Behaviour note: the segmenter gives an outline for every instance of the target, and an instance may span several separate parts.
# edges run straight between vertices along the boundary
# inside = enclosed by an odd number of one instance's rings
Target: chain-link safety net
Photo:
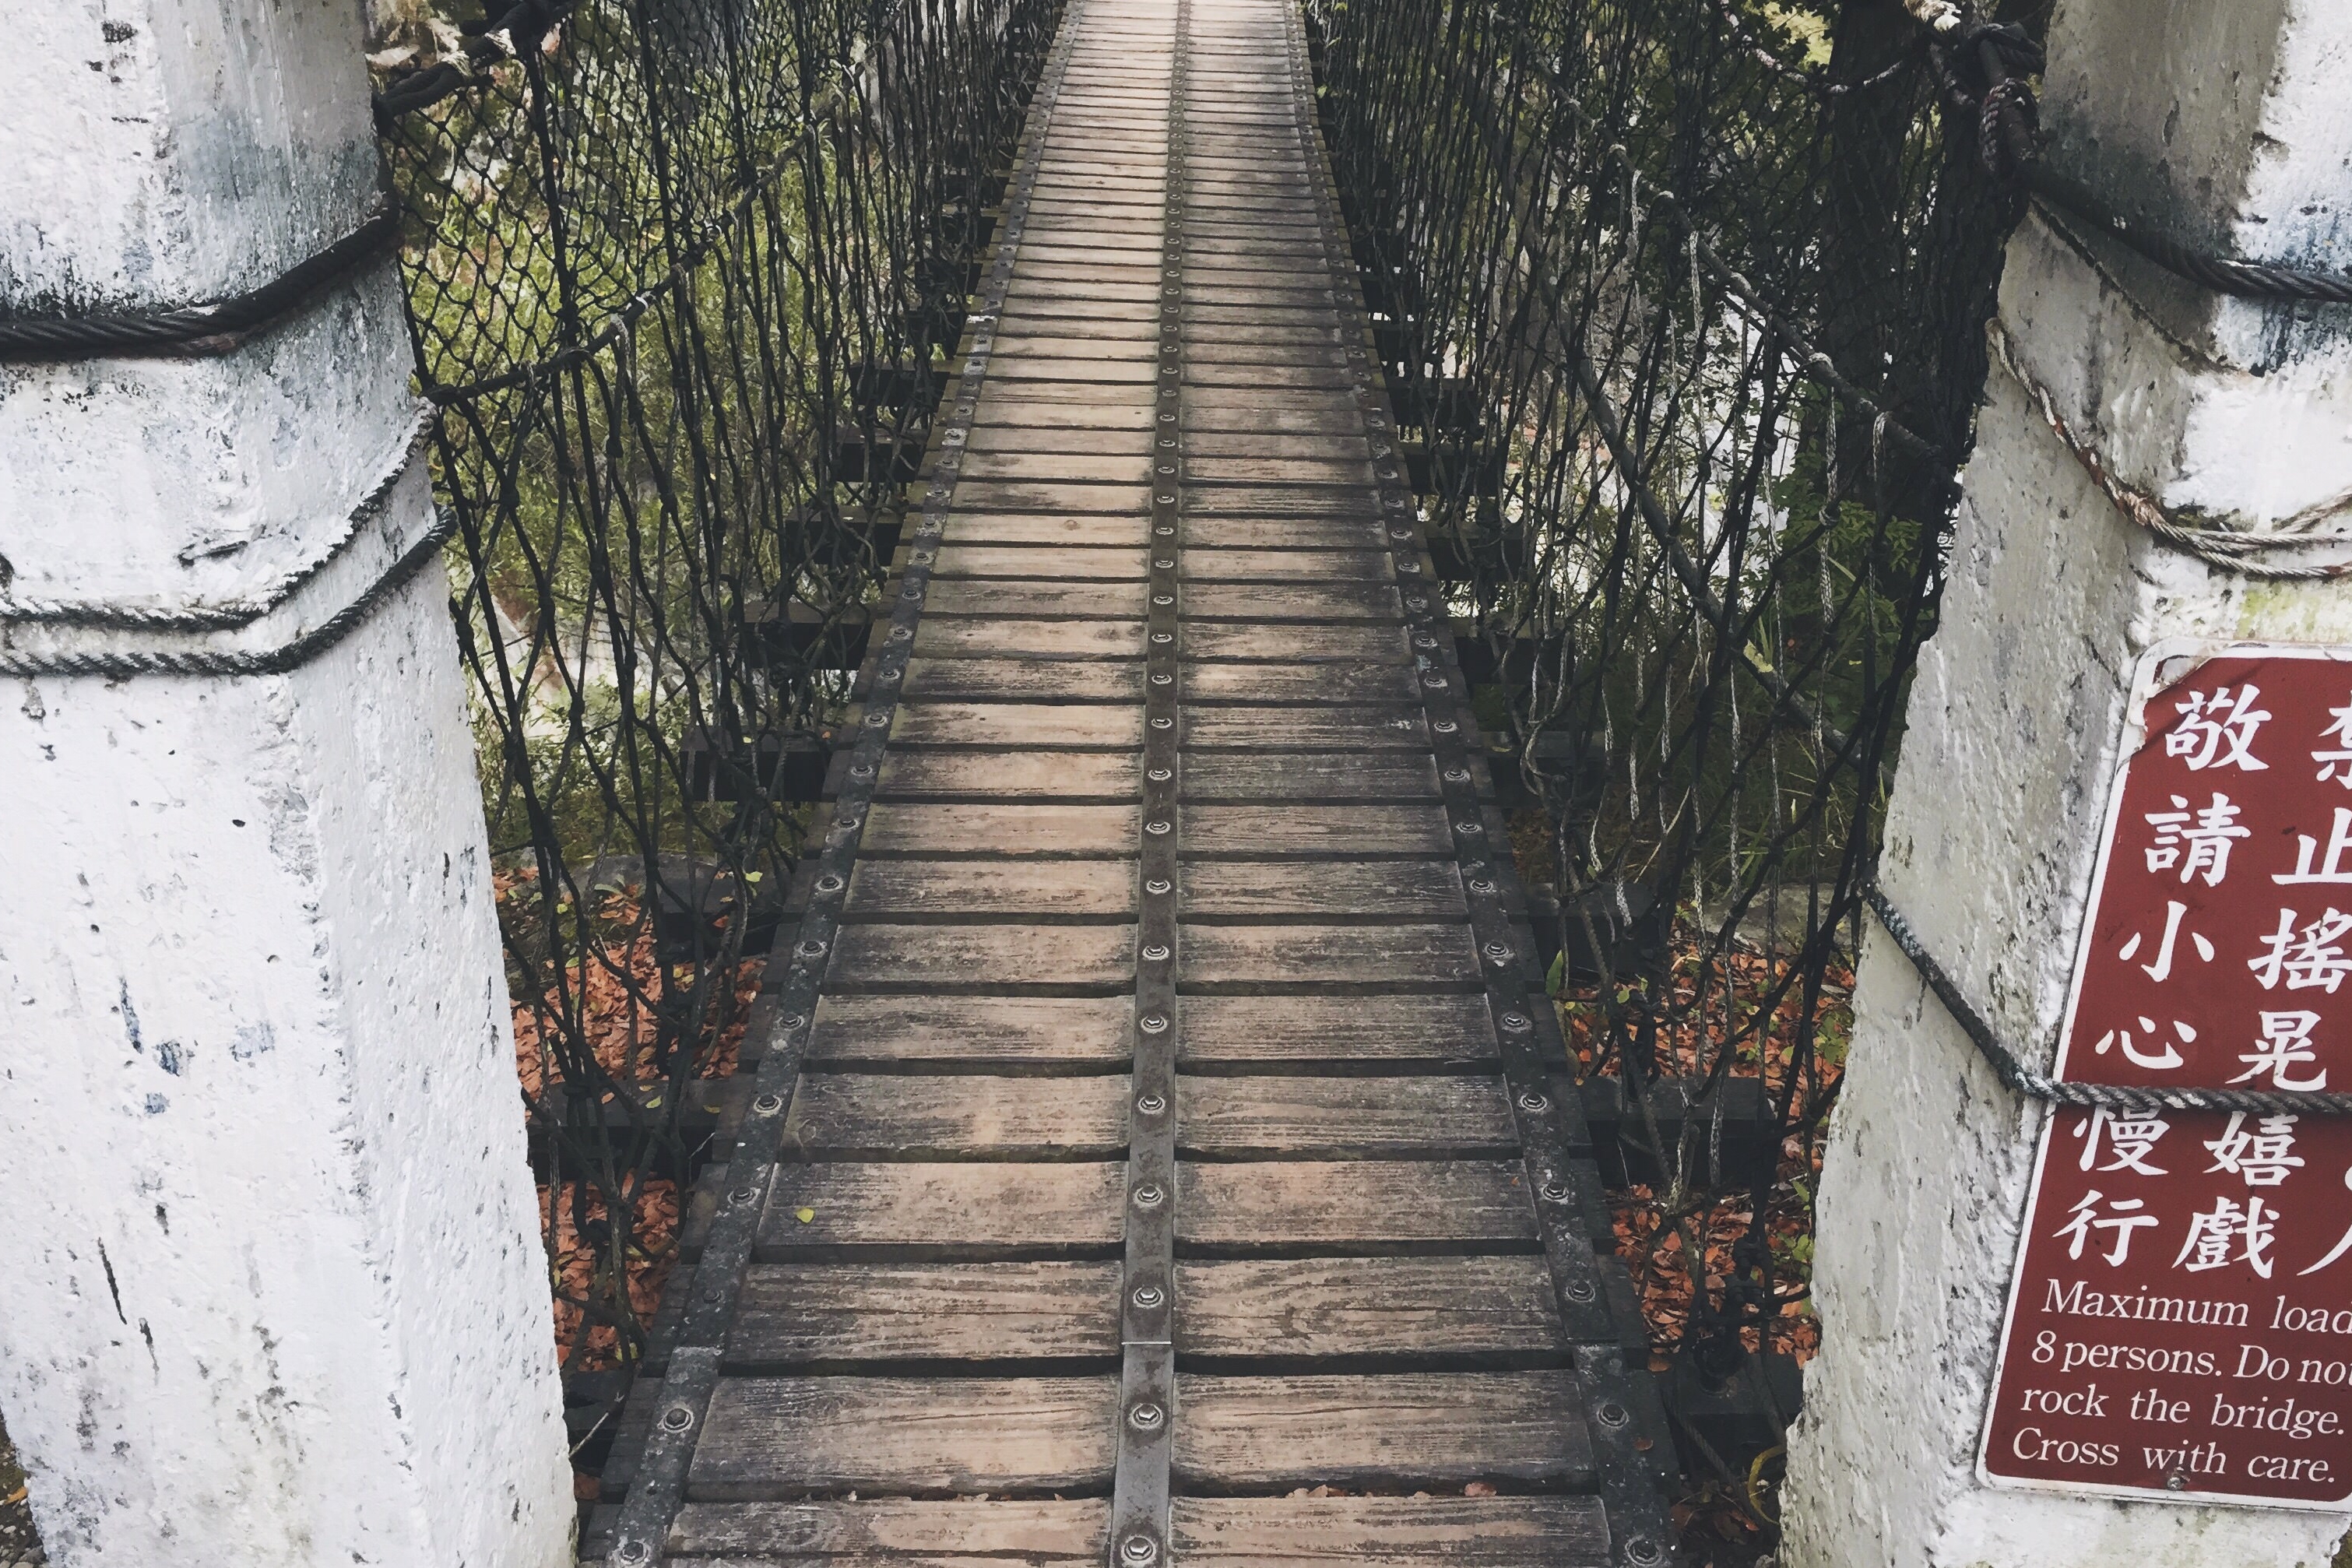
[[[788,921],[792,875],[899,526],[903,482],[914,470],[1055,17],[1052,0],[541,0],[441,12],[415,7],[378,25],[377,115],[404,224],[403,270],[440,504],[458,525],[447,558],[478,742],[524,1089],[567,1372],[625,1368],[643,1352],[683,1220],[680,1190],[721,1128],[712,1081],[734,1069],[768,945]]]
[[[1979,18],[1933,0],[1307,0],[1324,125],[1410,467],[1448,587],[1501,788],[1521,797],[1516,830],[1605,1173],[1622,1188],[1620,1242],[1641,1284],[1659,1367],[1719,1389],[1758,1352],[1809,1351],[1810,1204],[1822,1121],[1835,1096],[1860,921],[1916,650],[1932,630],[1958,467],[1969,446],[2002,247],[2024,200],[1981,131],[2001,77],[2039,68],[2038,10]],[[1712,1458],[1754,1507],[1755,1487]]]

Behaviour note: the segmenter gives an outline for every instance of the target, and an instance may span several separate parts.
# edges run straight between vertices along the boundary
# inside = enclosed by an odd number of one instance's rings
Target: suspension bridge
[[[925,510],[896,553],[832,784],[826,838],[801,868],[804,924],[779,940],[743,1146],[710,1181],[667,1317],[621,1426],[590,1547],[618,1562],[1660,1564],[1668,1548],[1657,1478],[1670,1466],[1629,1276],[1603,1258],[1610,1223],[1416,510],[1316,121],[1304,32],[1283,0],[1074,0],[1047,63],[919,481]]]

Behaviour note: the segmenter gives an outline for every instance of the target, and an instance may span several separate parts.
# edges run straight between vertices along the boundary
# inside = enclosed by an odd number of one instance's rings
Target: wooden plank
[[[971,454],[1042,453],[1147,457],[1152,448],[1149,427],[1135,424],[1127,428],[1048,429],[982,426],[972,429],[964,447]],[[1148,331],[1143,331],[1139,341],[1150,341]]]
[[[1033,1258],[1092,1254],[1116,1246],[1121,1236],[1124,1163],[895,1163],[792,1164],[781,1167],[759,1230],[758,1255],[764,1260],[889,1254],[903,1260]]]
[[[786,1132],[787,1147],[811,1160],[901,1159],[1108,1159],[1125,1151],[1127,1132],[1127,1079],[1123,1077],[1060,1078],[814,1073],[804,1075],[794,1094]]]
[[[1438,798],[1442,790],[1433,759],[1427,754],[1276,753],[1199,753],[1185,758],[1182,788],[1187,801],[1355,801],[1374,802]]]
[[[1186,1568],[1601,1568],[1609,1563],[1610,1531],[1599,1498],[1577,1497],[1385,1497],[1175,1498],[1171,1516],[1171,1555]]]
[[[1071,994],[1133,984],[1135,929],[1132,924],[1101,925],[1024,924],[916,925],[875,923],[844,926],[836,936],[825,979],[827,989],[871,994],[914,992],[1018,994]]]
[[[1507,1373],[1402,1373],[1376,1376],[1229,1377],[1179,1373],[1173,1434],[1174,1469],[1181,1484],[1265,1489],[1323,1483],[1353,1487],[1459,1486],[1477,1480],[1559,1485],[1591,1482],[1593,1458],[1575,1375],[1563,1370]]]
[[[973,545],[947,545],[938,549],[934,578],[1001,578],[1025,581],[1121,582],[1146,578],[1150,569],[1144,551],[1070,548],[1061,545],[1034,547]]]
[[[1495,1060],[1498,1048],[1485,997],[1464,994],[1395,995],[1191,996],[1181,1000],[1180,1066],[1193,1070],[1286,1064],[1421,1063],[1480,1064]]]
[[[856,1489],[964,1492],[1076,1489],[1107,1485],[1115,1456],[1116,1377],[945,1379],[848,1377],[722,1378],[713,1394],[688,1477],[688,1496],[698,1500],[756,1500],[804,1491]]]
[[[1189,1162],[1182,1166],[1176,1221],[1180,1240],[1191,1245],[1235,1252],[1318,1249],[1336,1252],[1532,1246],[1538,1234],[1517,1161],[1342,1161],[1222,1163]]]
[[[909,1264],[886,1263],[754,1265],[748,1268],[724,1351],[728,1369],[758,1371],[851,1362],[1055,1360],[1111,1356],[1118,1353],[1118,1264],[1104,1261],[1039,1260],[978,1264]]]
[[[957,486],[953,502],[958,509],[993,510],[1024,512],[1066,512],[1136,513],[1148,511],[1150,501],[1147,487],[1109,484],[1097,485],[976,480],[962,480]],[[1038,384],[1022,384],[1021,395],[1034,395]],[[1073,388],[1087,387],[1088,384],[1069,383]]]
[[[1192,919],[1377,918],[1437,921],[1467,919],[1467,909],[1457,867],[1452,861],[1346,861],[1277,862],[1240,860],[1187,863],[1180,871],[1183,910]]]
[[[1187,994],[1313,990],[1427,991],[1480,987],[1484,981],[1471,928],[1466,924],[1318,924],[1238,925],[1186,924],[1177,952],[1177,984]],[[1071,928],[1073,935],[1094,928]]]
[[[877,802],[869,808],[860,854],[886,855],[1084,858],[1114,857],[1132,853],[1139,836],[1139,805],[901,803]],[[1245,812],[1262,808],[1201,808]]]
[[[1068,455],[1050,452],[973,452],[965,458],[959,470],[963,480],[1012,480],[1145,483],[1148,479],[1150,460],[1148,451],[1123,457],[1091,454]],[[1139,376],[1148,377],[1152,370],[1150,361],[1139,367]]]
[[[806,1059],[812,1064],[886,1065],[903,1069],[973,1065],[997,1068],[1056,1069],[1097,1068],[1125,1063],[1129,1056],[1134,1008],[1131,997],[1045,998],[878,997],[826,995],[818,1001]]]
[[[1334,703],[1412,702],[1422,696],[1422,676],[1410,665],[1391,663],[1360,663],[1335,661],[1308,663],[1186,664],[1181,669],[1181,697],[1187,701]],[[1333,631],[1373,628],[1326,628]]]
[[[1189,749],[1301,750],[1404,750],[1425,752],[1430,743],[1423,714],[1420,707],[1331,706],[1326,707],[1246,707],[1186,706],[1182,710],[1182,742]],[[1070,712],[1107,712],[1110,710],[1068,709]]]
[[[1491,1076],[1336,1077],[1194,1077],[1186,1079],[1179,1097],[1179,1147],[1187,1153],[1230,1159],[1377,1159],[1404,1156],[1466,1158],[1516,1154],[1520,1145],[1499,1079]]]
[[[929,702],[908,701],[897,708],[890,736],[894,743],[1008,748],[1080,748],[1133,750],[1140,747],[1144,715],[1139,706],[1104,705]]]
[[[1194,621],[1182,625],[1181,651],[1188,661],[1217,660],[1319,662],[1326,661],[1412,666],[1412,643],[1402,626],[1372,625],[1339,626],[1257,625]]]
[[[961,1568],[981,1563],[1056,1564],[1101,1562],[1108,1529],[1108,1500],[1097,1499],[919,1500],[904,1499],[740,1503],[688,1502],[678,1512],[665,1547],[665,1561],[680,1568],[719,1568],[718,1559],[746,1568],[756,1562],[839,1568]],[[1212,1518],[1199,1527],[1205,1537],[1242,1539],[1242,1526]]]
[[[949,543],[1049,546],[1143,548],[1149,537],[1149,517],[1097,514],[1043,514],[975,511],[950,514],[942,537]],[[939,605],[935,598],[928,607],[937,613]]]
[[[903,679],[908,700],[922,701],[1033,701],[1137,703],[1143,698],[1144,674],[1141,660],[1046,660],[971,658],[911,659]]]
[[[945,657],[989,658],[1013,658],[1053,660],[1139,659],[1145,653],[1144,623],[1131,620],[1074,621],[1003,618],[968,620],[930,616],[919,624],[913,649],[917,661]]]
[[[1391,533],[1375,519],[1365,517],[1288,517],[1194,515],[1184,520],[1186,543],[1212,547],[1258,547],[1289,549],[1382,549],[1392,543]]]
[[[1132,918],[1136,905],[1136,870],[1133,859],[1040,861],[865,859],[854,867],[846,894],[845,918],[852,921],[903,919],[1027,920]]]
[[[1194,1357],[1249,1358],[1541,1354],[1562,1348],[1549,1269],[1539,1256],[1522,1254],[1451,1258],[1181,1260],[1177,1265],[1176,1336],[1179,1354]]]
[[[1067,583],[951,580],[933,583],[926,593],[926,614],[1023,617],[1142,618],[1147,612],[1148,584],[1143,583]]]
[[[884,800],[953,797],[1135,798],[1141,783],[1139,754],[1132,751],[1114,753],[1036,751],[970,751],[922,752],[897,749],[886,752],[877,782],[877,795]]]
[[[1190,619],[1259,622],[1290,620],[1312,622],[1402,621],[1402,601],[1394,584],[1365,584],[1255,585],[1236,584],[1198,583],[1187,585],[1182,596],[1181,613]]]
[[[1361,861],[1378,858],[1448,856],[1454,851],[1454,829],[1442,805],[1435,802],[1378,805],[1185,804],[1181,816],[1184,851],[1191,856],[1259,858],[1296,856],[1343,856]]]

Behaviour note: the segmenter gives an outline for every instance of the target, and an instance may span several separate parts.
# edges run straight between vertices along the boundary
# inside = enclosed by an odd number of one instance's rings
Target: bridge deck
[[[1074,0],[1036,102],[999,238],[1017,247],[986,282],[929,459],[928,508],[888,589],[900,615],[864,673],[874,734],[845,772],[835,831],[797,957],[819,999],[778,1024],[760,1082],[790,1089],[771,1182],[721,1202],[756,1209],[729,1245],[722,1217],[689,1288],[709,1309],[698,1352],[692,1303],[667,1386],[649,1387],[636,1510],[670,1563],[1659,1563],[1664,1557],[1637,1386],[1615,1369],[1641,1336],[1626,1287],[1592,1252],[1606,1227],[1572,1087],[1547,1071],[1558,1051],[1440,601],[1410,504],[1317,129],[1302,30],[1282,0]]]

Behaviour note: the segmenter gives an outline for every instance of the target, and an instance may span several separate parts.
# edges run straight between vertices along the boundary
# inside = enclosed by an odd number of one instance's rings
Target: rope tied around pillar
[[[2023,1096],[2055,1104],[2135,1114],[2155,1114],[2166,1111],[2239,1112],[2260,1115],[2352,1115],[2352,1094],[2294,1090],[2137,1087],[2054,1079],[2027,1068],[1937,961],[1874,876],[1861,886],[1863,899],[1890,937],[2008,1089]]]
[[[144,311],[0,316],[0,363],[36,363],[98,358],[170,355],[202,356],[225,353],[307,305],[318,293],[393,252],[400,228],[399,213],[390,199],[378,199],[360,226],[257,288],[205,303]]]

